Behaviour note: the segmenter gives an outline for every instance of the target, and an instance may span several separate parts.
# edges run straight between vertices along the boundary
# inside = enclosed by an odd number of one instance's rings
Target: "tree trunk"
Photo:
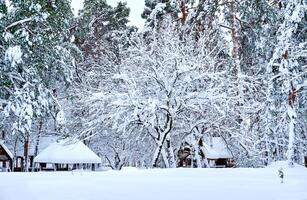
[[[236,14],[237,12],[236,4],[237,4],[235,0],[230,0],[229,5],[230,19],[231,27],[232,49],[232,67],[231,74],[235,83],[235,86],[237,91],[238,99],[236,103],[236,119],[239,125],[239,133],[243,139],[248,137],[247,132],[248,134],[247,128],[245,112],[244,107],[243,109],[244,102],[243,85],[241,69],[240,65],[239,50],[239,45],[238,26],[238,22]],[[247,155],[248,157],[248,152]]]
[[[294,157],[294,146],[295,134],[294,130],[296,122],[296,114],[295,109],[290,106],[288,106],[288,115],[290,119],[289,128],[289,134],[288,149],[287,156],[289,165],[291,166],[293,165]]]
[[[168,158],[167,157],[167,153],[164,147],[163,146],[161,152],[162,158],[166,168],[170,168],[170,164]]]
[[[167,151],[169,158],[169,167],[172,168],[176,168],[176,164],[174,152],[171,144],[170,138],[166,140],[167,147]]]
[[[207,158],[205,158],[203,162],[203,166],[206,166],[206,168],[211,168],[210,164],[209,163]]]
[[[162,149],[162,145],[157,144],[159,145],[158,146],[155,151],[153,156],[152,165],[154,168],[158,167],[158,161],[160,153]]]
[[[157,148],[154,154],[153,161],[152,163],[153,167],[157,167],[160,154],[161,154],[162,150],[162,148],[165,153],[165,149],[163,148],[164,142],[165,144],[166,139],[170,137],[169,135],[172,128],[172,126],[173,120],[171,115],[169,111],[164,109],[167,113],[166,116],[166,120],[165,124],[164,129],[161,133],[158,128],[156,128],[157,132],[160,137],[156,138],[155,141],[158,147]],[[167,163],[168,163],[167,159],[163,158],[166,164]]]
[[[294,103],[296,95],[296,90],[293,85],[293,82],[291,82],[291,90],[289,91],[288,102],[288,106],[287,113],[290,119],[289,126],[289,137],[287,154],[288,162],[289,166],[293,166],[294,156],[294,146],[295,134],[295,130],[294,132],[296,121],[296,117],[297,117],[294,105]]]
[[[14,141],[14,156],[13,160],[12,171],[15,171],[15,167],[17,164],[17,152],[18,138],[19,140],[18,136],[17,136]]]
[[[238,41],[237,28],[236,9],[235,0],[230,0],[229,5],[229,9],[231,20],[230,18],[231,25],[231,29],[232,47],[232,57],[233,59],[232,74],[235,78],[237,78],[239,67],[239,50]]]
[[[43,123],[42,118],[39,122],[39,127],[38,134],[36,139],[36,143],[35,147],[34,156],[37,156],[38,152],[38,150],[40,142],[42,127]]]
[[[34,157],[38,155],[38,150],[40,142],[42,128],[43,122],[41,118],[39,122],[39,127],[38,134],[36,139],[36,143],[34,153]],[[35,170],[34,159],[33,161],[32,172],[36,171]]]
[[[29,147],[29,138],[27,132],[26,135],[24,139],[24,161],[23,165],[24,163],[23,168],[24,168],[23,171],[28,172],[28,168],[29,166],[28,167],[29,162],[28,164],[29,157],[28,153]]]
[[[186,4],[185,0],[180,0],[180,7],[181,19],[181,23],[184,24],[186,20],[187,16],[188,12],[187,14],[186,5]]]
[[[166,168],[169,168],[169,164],[166,154],[164,147],[163,149],[163,144],[162,144],[159,142],[157,142],[157,146],[158,145],[155,152],[153,156],[152,166],[155,168],[158,167],[158,163],[160,155],[162,155],[163,160]]]
[[[194,155],[196,162],[196,167],[198,168],[202,168],[202,164],[201,159],[199,153],[199,146],[194,144],[193,143]]]
[[[201,167],[203,167],[210,168],[210,166],[206,157],[205,149],[203,140],[205,140],[201,137],[198,141],[198,150],[201,157]]]

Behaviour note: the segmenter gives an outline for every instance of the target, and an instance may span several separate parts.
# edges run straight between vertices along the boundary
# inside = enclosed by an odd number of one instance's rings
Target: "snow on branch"
[[[8,26],[4,29],[6,33],[8,30],[9,29],[18,25],[23,24],[25,23],[34,20],[31,18],[27,18],[14,22]]]

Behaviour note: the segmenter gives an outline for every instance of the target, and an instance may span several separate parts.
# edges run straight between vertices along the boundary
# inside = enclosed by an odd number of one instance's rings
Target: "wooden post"
[[[20,161],[20,165],[21,163],[20,168],[22,169],[24,165],[24,161],[23,157],[19,157]]]
[[[10,162],[10,171],[13,171],[13,159],[11,159]]]
[[[35,170],[36,163],[35,163],[33,159],[32,164],[32,170],[30,171],[34,172]]]

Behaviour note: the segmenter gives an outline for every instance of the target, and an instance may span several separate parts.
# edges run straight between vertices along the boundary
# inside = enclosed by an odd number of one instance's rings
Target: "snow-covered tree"
[[[1,74],[4,74],[6,80],[5,89],[7,93],[5,100],[2,106],[1,114],[5,114],[7,121],[4,122],[12,125],[11,132],[22,136],[24,144],[24,154],[25,164],[24,169],[28,171],[28,151],[29,139],[31,132],[31,128],[34,119],[52,110],[57,103],[54,93],[56,86],[62,85],[71,81],[74,62],[70,54],[68,40],[68,30],[70,21],[72,14],[69,1],[13,1],[10,1],[10,10],[8,10],[1,35],[4,35],[4,39],[5,56],[4,60],[5,64],[1,68]]]
[[[74,42],[80,49],[80,57],[77,61],[74,79],[74,85],[69,92],[70,98],[64,103],[72,109],[67,109],[67,113],[70,117],[69,123],[77,132],[76,137],[87,138],[87,134],[83,126],[87,121],[86,117],[89,109],[88,106],[87,101],[84,101],[84,97],[88,96],[88,92],[96,89],[97,88],[102,88],[108,92],[111,79],[116,70],[116,65],[120,63],[119,46],[122,43],[126,43],[124,39],[134,28],[127,26],[129,13],[129,9],[127,8],[125,3],[119,3],[116,7],[112,7],[103,0],[96,0],[94,1],[84,1],[84,6],[74,24],[72,31]]]
[[[128,134],[135,133],[148,135],[156,146],[152,159],[152,166],[158,166],[160,156],[162,156],[165,167],[176,167],[173,145],[173,137],[179,134],[184,134],[190,127],[189,123],[195,124],[194,120],[190,118],[193,115],[202,115],[205,109],[218,111],[218,109],[214,108],[212,101],[221,101],[224,96],[219,93],[219,87],[222,83],[225,68],[222,67],[222,60],[216,59],[216,55],[223,50],[223,46],[210,51],[205,48],[205,44],[210,38],[203,37],[196,43],[193,38],[186,37],[186,40],[182,40],[179,34],[173,31],[172,23],[165,22],[165,30],[158,34],[154,32],[145,38],[141,36],[136,36],[131,42],[131,47],[121,53],[125,54],[119,68],[118,74],[114,76],[114,88],[106,93],[93,93],[91,99],[95,104],[91,103],[93,112],[90,112],[95,119],[89,119],[97,121],[97,116],[101,116],[100,122],[109,125],[119,133],[124,134]]]
[[[281,8],[282,16],[282,22],[277,32],[277,43],[275,47],[273,55],[268,66],[268,71],[270,72],[275,68],[278,72],[272,79],[278,79],[279,89],[281,89],[281,94],[280,109],[283,114],[279,121],[281,130],[285,134],[281,137],[288,140],[282,144],[283,148],[287,150],[286,158],[291,166],[295,162],[301,162],[302,151],[300,143],[302,143],[302,138],[306,138],[306,130],[302,130],[302,125],[300,125],[303,121],[299,119],[298,115],[301,109],[300,116],[304,118],[306,110],[304,103],[306,99],[306,55],[306,39],[307,37],[305,29],[306,23],[306,3],[295,0],[291,0],[286,3],[284,7]]]

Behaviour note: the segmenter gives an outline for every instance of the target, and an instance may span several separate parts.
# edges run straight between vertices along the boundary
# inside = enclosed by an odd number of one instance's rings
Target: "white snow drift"
[[[145,170],[131,169],[120,171],[90,172],[47,172],[25,173],[0,173],[0,200],[14,200],[18,199],[29,200],[135,200],[185,200],[189,199],[200,200],[222,200],[226,199],[231,200],[307,200],[307,169],[299,167],[289,168],[284,168],[284,172],[285,176],[284,183],[280,183],[278,175],[278,168],[250,168],[198,169],[157,169]]]

